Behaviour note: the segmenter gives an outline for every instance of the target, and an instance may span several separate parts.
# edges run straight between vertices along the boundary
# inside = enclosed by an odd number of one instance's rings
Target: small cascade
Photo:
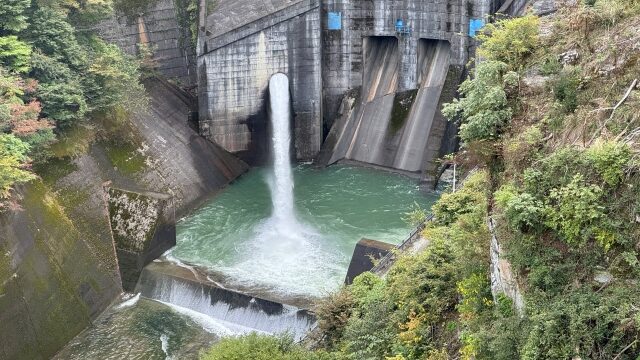
[[[311,328],[315,321],[315,317],[307,311],[290,306],[217,287],[213,285],[185,278],[163,271],[159,271],[153,267],[144,269],[137,288],[144,297],[188,309],[209,316],[234,333],[262,332],[270,334],[289,333],[297,340],[301,339]]]

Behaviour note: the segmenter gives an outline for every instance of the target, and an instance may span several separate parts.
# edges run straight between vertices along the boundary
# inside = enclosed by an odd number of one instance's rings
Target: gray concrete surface
[[[231,29],[217,36],[207,36],[198,58],[199,88],[199,110],[201,134],[253,164],[265,163],[269,158],[268,118],[266,108],[268,97],[268,79],[277,72],[285,73],[290,79],[294,133],[295,157],[301,160],[311,160],[318,154],[322,139],[321,110],[321,54],[320,9],[318,0],[305,0],[294,3],[238,28]],[[232,17],[236,9],[224,2],[209,18]],[[245,1],[238,4],[241,8],[246,5]]]

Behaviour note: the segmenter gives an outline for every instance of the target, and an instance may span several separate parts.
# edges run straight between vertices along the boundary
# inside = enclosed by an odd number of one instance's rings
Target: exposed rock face
[[[167,83],[156,79],[151,79],[145,84],[151,98],[149,109],[131,118],[131,131],[139,133],[136,137],[140,141],[134,146],[146,157],[143,166],[132,174],[114,166],[114,150],[101,142],[94,143],[88,152],[73,159],[53,162],[43,174],[43,179],[35,181],[20,192],[24,195],[23,210],[0,215],[0,323],[0,359],[47,359],[83,329],[119,295],[122,291],[108,214],[108,209],[102,184],[110,180],[114,186],[141,191],[147,190],[172,193],[176,202],[176,213],[183,213],[211,195],[247,169],[246,165],[215,145],[200,137],[186,123],[192,104],[188,96]]]
[[[491,234],[491,272],[491,288],[494,299],[498,297],[499,294],[503,294],[512,300],[514,305],[518,312],[522,314],[524,310],[524,300],[515,276],[511,268],[511,264],[504,258],[499,242],[495,234],[495,227],[492,219],[489,219],[488,224]]]

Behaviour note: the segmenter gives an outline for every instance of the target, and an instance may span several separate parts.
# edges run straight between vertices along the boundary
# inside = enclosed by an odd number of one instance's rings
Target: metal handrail
[[[434,215],[430,214],[419,224],[416,227],[404,241],[386,254],[385,256],[381,258],[378,262],[370,271],[374,273],[378,273],[386,268],[395,258],[396,253],[407,250],[408,247],[413,244],[418,236],[426,226],[430,222],[434,220]]]

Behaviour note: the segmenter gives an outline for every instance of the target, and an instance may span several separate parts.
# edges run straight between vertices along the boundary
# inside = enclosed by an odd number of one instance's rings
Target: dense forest
[[[305,348],[286,339],[254,335],[224,340],[204,355],[203,359],[565,359],[638,359],[640,354],[640,191],[639,94],[637,89],[640,66],[640,3],[632,0],[594,0],[560,7],[554,15],[539,18],[533,15],[512,19],[496,19],[478,38],[480,44],[472,75],[459,87],[460,99],[444,106],[443,113],[453,121],[459,121],[462,150],[449,160],[465,168],[468,174],[462,188],[444,195],[432,209],[435,217],[422,234],[431,242],[423,253],[402,256],[384,279],[368,272],[317,306],[319,325]],[[501,243],[504,257],[510,262],[522,300],[501,294],[492,297],[490,273],[490,242],[493,234]],[[496,225],[492,235],[488,222],[490,217]],[[419,211],[410,218],[425,216]]]
[[[24,183],[36,178],[33,170],[53,160],[71,156],[85,148],[100,134],[104,124],[116,124],[132,111],[144,106],[145,92],[139,81],[141,72],[140,59],[125,55],[117,46],[106,43],[97,36],[93,29],[98,21],[114,13],[112,1],[86,0],[7,0],[0,3],[0,207],[18,206],[14,198],[11,202],[11,189],[17,184]]]

